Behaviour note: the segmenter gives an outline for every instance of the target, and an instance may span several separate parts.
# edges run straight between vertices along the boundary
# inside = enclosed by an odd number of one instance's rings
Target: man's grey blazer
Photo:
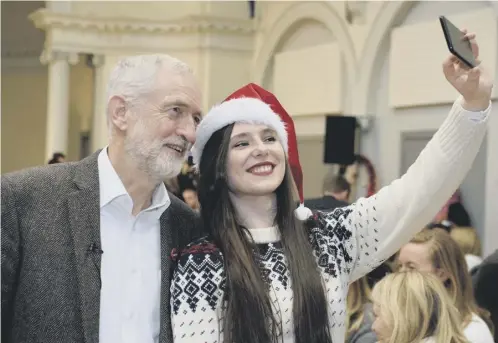
[[[99,338],[100,290],[101,286],[100,271],[101,254],[100,247],[100,203],[97,152],[89,157],[78,162],[58,164],[28,169],[2,176],[1,185],[1,264],[2,343],[36,342],[51,343],[78,342],[97,343]],[[170,194],[171,204],[161,217],[161,320],[160,343],[172,342],[169,306],[171,266],[170,254],[172,249],[183,247],[202,233],[198,216],[174,196]]]

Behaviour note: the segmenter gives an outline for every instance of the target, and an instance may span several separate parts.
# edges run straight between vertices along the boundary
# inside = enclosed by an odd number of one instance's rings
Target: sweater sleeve
[[[396,252],[401,246],[407,242],[430,221],[459,186],[468,172],[478,152],[486,132],[488,115],[491,109],[491,104],[483,113],[465,111],[461,105],[462,97],[454,103],[448,116],[414,163],[402,177],[394,181],[369,198],[361,198],[349,207],[337,209],[333,212],[322,215],[320,227],[325,228],[324,235],[335,246],[334,254],[339,261],[335,262],[339,271],[344,270],[348,272],[350,283],[368,273]]]
[[[222,306],[224,295],[225,278],[221,252],[212,244],[202,239],[189,245],[185,250],[181,252],[174,270],[171,282],[171,320],[174,343],[191,343],[195,342],[214,343],[221,341],[222,311]]]

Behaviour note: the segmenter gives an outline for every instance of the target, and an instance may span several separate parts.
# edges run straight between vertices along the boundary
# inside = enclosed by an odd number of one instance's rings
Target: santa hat
[[[238,122],[260,124],[266,125],[274,130],[277,134],[287,155],[292,174],[298,190],[300,201],[300,205],[295,211],[296,217],[301,220],[307,220],[312,214],[308,208],[304,207],[303,184],[303,178],[297,146],[297,141],[294,124],[292,119],[273,94],[255,84],[251,83],[239,89],[225,99],[222,103],[215,106],[208,112],[199,125],[196,134],[196,142],[192,148],[192,152],[194,164],[199,165],[203,150],[206,144],[214,132],[228,125]]]

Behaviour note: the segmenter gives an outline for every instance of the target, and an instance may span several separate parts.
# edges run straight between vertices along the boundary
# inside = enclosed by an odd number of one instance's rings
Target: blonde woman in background
[[[374,288],[372,294],[374,305],[375,320],[372,327],[381,343],[468,343],[461,329],[461,318],[452,301],[439,280],[433,275],[429,273],[424,274],[416,271],[410,271],[391,274],[382,279]]]
[[[467,339],[472,343],[494,343],[492,334],[493,326],[489,318],[489,313],[477,306],[473,295],[471,279],[467,269],[467,265],[463,254],[459,247],[447,232],[441,229],[434,229],[430,230],[424,230],[418,234],[407,244],[400,249],[398,259],[398,266],[402,271],[415,270],[434,274],[442,281],[449,295],[462,317],[462,328]]]
[[[374,319],[373,314],[373,308],[371,298],[371,291],[367,281],[367,277],[364,276],[351,284],[348,291],[347,302],[347,312],[346,325],[347,329],[346,338],[346,343],[373,343],[377,342],[377,338],[372,329],[372,324]]]
[[[450,235],[460,247],[467,263],[468,271],[470,271],[481,263],[482,263],[481,250],[481,244],[476,231],[473,227],[455,227],[450,231]]]

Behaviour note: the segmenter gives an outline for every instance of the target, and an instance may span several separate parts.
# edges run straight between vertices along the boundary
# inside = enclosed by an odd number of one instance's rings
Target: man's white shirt
[[[132,215],[133,202],[108,158],[107,147],[100,152],[98,159],[100,194],[100,226],[102,250],[101,271],[102,285],[100,303],[100,320],[99,343],[155,343],[159,342],[160,322],[161,264],[160,255],[160,217],[170,204],[170,200],[164,184],[160,184],[154,192],[151,206],[136,216]]]

